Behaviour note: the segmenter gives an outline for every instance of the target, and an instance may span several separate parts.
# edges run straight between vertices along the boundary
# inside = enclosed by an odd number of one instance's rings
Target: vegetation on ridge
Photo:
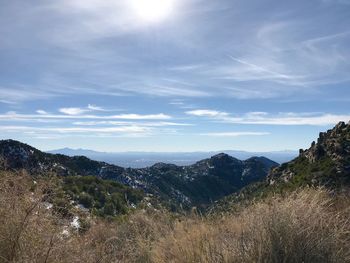
[[[101,216],[114,216],[120,214],[125,214],[130,206],[134,206],[136,209],[136,204],[140,203],[144,196],[142,191],[125,186],[115,181],[103,180],[99,178],[91,176],[79,177],[70,176],[70,177],[63,177],[63,190],[69,195],[72,200],[86,208],[92,210],[92,213]]]
[[[300,155],[292,161],[283,164],[271,170],[265,181],[254,183],[245,187],[238,192],[227,196],[220,200],[208,209],[211,213],[224,212],[236,209],[244,203],[248,205],[255,200],[259,200],[277,194],[284,195],[304,187],[324,187],[333,191],[347,191],[350,187],[350,123],[346,124],[341,122],[331,129],[326,132],[321,132],[317,142],[312,142],[311,147],[306,150],[300,150]]]

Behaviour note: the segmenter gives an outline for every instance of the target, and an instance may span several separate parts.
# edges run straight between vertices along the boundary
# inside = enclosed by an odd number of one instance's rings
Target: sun
[[[174,8],[174,1],[176,0],[130,0],[131,4],[131,6],[139,18],[147,22],[152,22],[152,23],[161,21],[171,16],[172,13]]]

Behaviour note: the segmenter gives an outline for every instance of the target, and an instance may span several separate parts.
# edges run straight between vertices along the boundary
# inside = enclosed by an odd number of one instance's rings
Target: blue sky
[[[295,0],[291,1],[259,0],[236,1],[232,0],[59,0],[55,1],[39,0],[0,0],[0,121],[1,139],[13,138],[28,143],[43,150],[65,147],[86,148],[103,151],[188,151],[233,150],[264,151],[305,148],[322,132],[340,121],[350,121],[350,0]]]

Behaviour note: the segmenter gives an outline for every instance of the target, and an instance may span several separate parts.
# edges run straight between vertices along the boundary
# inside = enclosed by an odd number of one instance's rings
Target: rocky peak
[[[309,161],[313,163],[319,160],[324,157],[330,157],[334,161],[339,162],[349,157],[350,151],[350,121],[347,125],[345,122],[339,122],[334,128],[329,130],[326,132],[321,132],[317,141],[317,143],[314,141],[309,149],[304,151],[300,150],[300,157],[306,157]]]
[[[321,132],[317,141],[313,141],[309,149],[300,151],[299,157],[288,163],[284,164],[279,167],[272,169],[268,177],[269,184],[273,184],[277,181],[294,182],[298,184],[302,183],[327,185],[330,184],[346,184],[350,183],[350,123],[340,122],[333,128],[325,132]]]
[[[227,154],[223,153],[218,153],[220,154],[215,155],[210,158],[211,163],[216,164],[230,164],[235,163],[237,164],[242,162],[242,161],[235,158]]]
[[[233,158],[231,156],[225,153],[220,153],[218,154],[217,154],[211,157],[213,159],[220,159],[227,158],[225,159],[229,158]]]

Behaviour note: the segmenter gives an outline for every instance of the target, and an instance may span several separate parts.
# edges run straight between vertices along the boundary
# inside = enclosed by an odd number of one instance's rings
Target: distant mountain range
[[[156,196],[172,207],[181,207],[204,206],[223,197],[239,190],[250,183],[265,179],[270,169],[279,165],[277,163],[265,157],[252,157],[244,161],[235,158],[223,153],[221,153],[188,166],[179,166],[172,164],[158,163],[146,168],[125,168],[104,162],[95,161],[83,156],[70,157],[65,155],[45,153],[38,150],[30,146],[17,141],[9,140],[4,140],[0,142],[0,169],[5,170],[25,170],[32,176],[54,174],[62,177],[71,176],[95,176],[99,178],[113,180],[134,188],[138,188]]]
[[[283,151],[261,152],[252,152],[228,150],[224,151],[200,152],[119,152],[101,152],[83,149],[78,149],[65,148],[49,151],[47,153],[61,154],[73,157],[74,156],[85,156],[91,159],[109,163],[128,168],[128,167],[135,168],[143,168],[151,166],[159,162],[168,163],[178,165],[191,165],[203,159],[209,158],[222,152],[241,160],[245,160],[255,156],[263,156],[272,160],[278,163],[284,163],[289,161],[298,156],[298,152],[289,150]]]

